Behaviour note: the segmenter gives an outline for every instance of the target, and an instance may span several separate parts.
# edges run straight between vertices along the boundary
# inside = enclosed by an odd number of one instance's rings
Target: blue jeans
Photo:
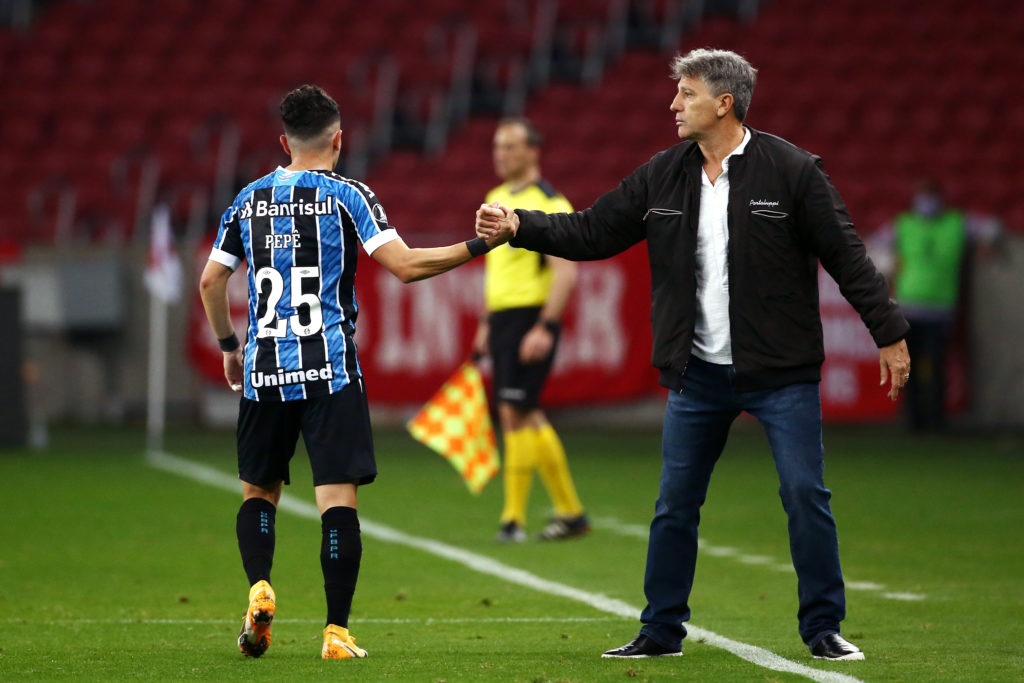
[[[839,623],[845,616],[844,584],[840,567],[836,527],[829,503],[831,494],[823,482],[824,460],[819,384],[796,384],[770,390],[738,392],[733,389],[734,367],[715,365],[691,356],[684,375],[682,392],[670,392],[664,421],[662,449],[663,465],[658,499],[650,531],[644,588],[648,604],[641,614],[641,633],[668,647],[679,647],[687,632],[682,623],[690,618],[689,600],[695,570],[700,509],[705,500],[711,473],[726,443],[729,427],[742,410],[756,417],[766,432],[780,481],[779,493],[788,519],[791,557],[798,577],[799,630],[804,642],[811,646],[828,633],[839,633]]]

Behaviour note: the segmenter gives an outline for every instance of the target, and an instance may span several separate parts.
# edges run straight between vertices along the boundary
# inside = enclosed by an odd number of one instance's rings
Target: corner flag
[[[180,261],[174,249],[170,210],[166,205],[158,205],[152,212],[149,258],[145,278],[145,283],[152,296],[166,303],[177,303],[181,297],[183,275]]]
[[[413,437],[446,458],[461,475],[472,493],[479,494],[500,469],[495,437],[488,410],[487,401],[480,373],[472,362],[466,362],[447,380],[437,392],[409,422],[406,427]]]
[[[147,435],[150,450],[161,450],[165,423],[168,319],[168,306],[180,302],[183,278],[181,264],[174,250],[170,208],[162,204],[155,207],[152,213],[149,258],[144,282],[150,292],[149,371],[147,398]]]

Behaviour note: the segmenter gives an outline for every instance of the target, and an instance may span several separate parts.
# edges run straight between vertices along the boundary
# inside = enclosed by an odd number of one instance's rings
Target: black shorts
[[[539,398],[552,366],[560,335],[556,332],[551,352],[545,359],[536,363],[524,364],[519,359],[520,344],[523,338],[539,319],[541,307],[530,307],[503,310],[489,313],[489,348],[493,366],[494,394],[496,401],[512,404],[523,409],[531,409],[539,407]]]
[[[237,430],[239,479],[254,485],[268,487],[279,481],[289,484],[289,462],[294,454],[298,438],[301,432],[309,456],[315,486],[342,483],[369,484],[377,475],[367,401],[361,379],[356,379],[336,393],[324,397],[280,402],[262,402],[241,398]]]

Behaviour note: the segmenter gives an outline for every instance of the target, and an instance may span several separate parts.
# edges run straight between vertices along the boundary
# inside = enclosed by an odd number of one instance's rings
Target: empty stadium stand
[[[490,137],[498,114],[523,108],[549,138],[544,155],[544,174],[577,205],[583,207],[658,150],[675,142],[667,62],[673,50],[707,46],[735,49],[761,70],[748,122],[822,155],[861,230],[871,231],[903,207],[917,178],[938,176],[957,205],[1002,216],[1010,229],[1024,230],[1022,175],[1013,161],[1024,137],[1024,94],[1015,85],[1023,69],[1024,15],[999,0],[889,0],[776,0],[762,3],[755,16],[714,15],[718,3],[671,0],[548,0],[481,2],[434,0],[411,6],[404,0],[285,3],[266,0],[65,0],[49,3],[27,32],[0,28],[0,143],[5,151],[0,181],[16,199],[0,216],[0,243],[133,240],[146,204],[160,197],[203,231],[240,182],[281,162],[275,108],[282,93],[303,82],[317,82],[334,94],[343,108],[347,171],[370,181],[404,234],[468,231],[473,210],[493,180],[490,162]],[[700,5],[708,16],[694,24]]]
[[[968,209],[1001,216],[1010,230],[1024,230],[1023,172],[1012,162],[1024,139],[1024,94],[1015,84],[1024,67],[1017,45],[1024,44],[1024,12],[1007,12],[1005,3],[991,0],[969,3],[941,0],[933,3],[789,0],[765,3],[753,22],[726,16],[709,16],[683,37],[677,48],[713,47],[733,49],[748,57],[761,73],[747,122],[822,156],[862,233],[872,232],[906,206],[916,183],[927,174],[944,183],[951,202]],[[599,88],[557,83],[530,99],[525,111],[545,133],[544,172],[578,207],[587,205],[654,153],[676,141],[670,106],[674,86],[667,76],[670,55],[631,49],[605,71]],[[494,121],[460,130],[441,159],[382,163],[370,176],[396,224],[446,232],[472,211],[494,179],[490,174],[489,147]],[[459,193],[406,197],[405,190],[425,177]]]

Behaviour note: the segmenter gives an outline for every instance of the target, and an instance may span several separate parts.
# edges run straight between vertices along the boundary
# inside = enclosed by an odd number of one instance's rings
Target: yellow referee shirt
[[[498,311],[512,308],[541,306],[545,303],[551,286],[553,275],[551,268],[547,266],[544,255],[527,250],[513,247],[505,243],[487,252],[485,264],[485,301],[488,311]],[[487,203],[496,201],[501,205],[514,209],[539,210],[548,213],[559,213],[572,212],[573,208],[566,198],[557,192],[546,181],[540,180],[517,192],[513,192],[506,183],[490,191],[485,198]]]

